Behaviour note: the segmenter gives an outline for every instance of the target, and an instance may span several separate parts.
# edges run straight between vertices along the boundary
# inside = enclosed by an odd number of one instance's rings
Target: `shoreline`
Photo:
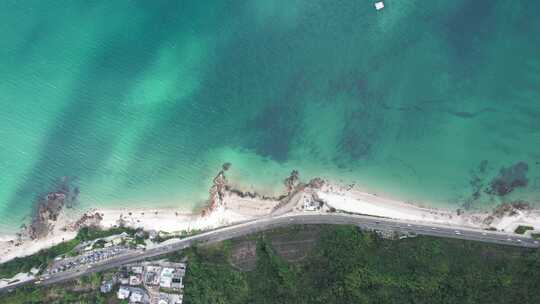
[[[78,212],[61,210],[49,234],[42,238],[32,239],[20,234],[17,240],[4,235],[0,237],[0,264],[17,257],[27,256],[65,241],[75,238],[80,227],[93,226],[105,229],[121,226],[174,233],[184,231],[210,229],[271,215],[280,215],[293,211],[302,211],[302,200],[312,200],[324,202],[325,209],[314,212],[328,212],[331,208],[338,212],[345,212],[430,223],[434,223],[480,229],[494,229],[507,233],[513,233],[517,226],[522,225],[534,226],[534,233],[540,232],[540,209],[532,209],[525,206],[517,207],[509,205],[489,211],[476,212],[454,211],[442,208],[429,208],[359,190],[355,185],[346,185],[315,179],[308,184],[303,184],[289,177],[286,181],[287,194],[276,198],[260,196],[256,193],[244,192],[227,187],[220,170],[217,181],[210,190],[209,206],[197,212],[187,212],[178,208],[92,208],[83,213],[81,217],[73,216]]]
[[[75,238],[79,229],[83,227],[90,226],[106,229],[122,226],[160,232],[173,233],[185,231],[211,229],[243,221],[255,219],[270,212],[280,202],[261,198],[241,197],[235,193],[227,192],[220,201],[211,208],[211,212],[205,212],[210,206],[198,212],[185,212],[185,209],[175,208],[92,208],[84,212],[72,212],[63,210],[58,216],[47,236],[32,240],[27,233],[21,232],[15,235],[5,235],[0,237],[0,264],[18,257],[28,256],[61,243]],[[83,214],[78,217],[74,214]]]
[[[536,231],[540,231],[540,209],[533,209],[527,206],[514,206],[510,204],[503,204],[491,209],[483,210],[466,211],[461,209],[452,210],[448,208],[432,208],[371,193],[345,187],[334,184],[328,184],[318,192],[318,196],[327,202],[329,206],[346,212],[391,218],[438,224],[444,224],[459,227],[467,227],[477,229],[495,229],[500,232],[511,233],[520,225],[533,225]]]

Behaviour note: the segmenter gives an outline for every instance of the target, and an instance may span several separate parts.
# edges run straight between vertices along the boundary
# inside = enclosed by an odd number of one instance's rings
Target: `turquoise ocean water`
[[[513,199],[525,199],[536,205],[540,200],[540,18],[540,2],[492,0],[416,1],[387,0],[385,10],[377,12],[368,0],[210,1],[25,1],[3,0],[0,9],[0,232],[12,231],[28,220],[37,197],[49,191],[64,175],[75,179],[80,191],[77,208],[93,206],[128,207],[179,206],[191,211],[204,201],[211,180],[224,161],[233,163],[229,176],[233,182],[259,191],[276,192],[291,169],[298,169],[303,179],[320,176],[361,184],[363,188],[423,204],[458,208],[468,201],[471,208],[480,208]],[[502,198],[483,193],[471,201],[474,191],[485,188],[501,168],[520,162],[527,163],[527,187],[519,188]]]

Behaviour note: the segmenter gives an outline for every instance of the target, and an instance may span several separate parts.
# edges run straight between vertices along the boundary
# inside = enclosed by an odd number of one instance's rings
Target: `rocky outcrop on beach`
[[[223,204],[224,198],[227,195],[236,196],[240,198],[246,198],[263,200],[268,201],[278,201],[280,202],[285,200],[298,190],[299,187],[305,187],[305,184],[301,184],[299,181],[299,174],[297,170],[293,170],[289,176],[284,181],[286,193],[276,197],[263,195],[253,191],[245,191],[235,188],[228,183],[225,172],[231,168],[231,163],[224,163],[222,168],[214,178],[211,186],[209,190],[209,198],[207,206],[200,212],[203,217],[208,215],[217,208]]]
[[[296,170],[292,170],[292,171],[288,177],[284,180],[284,182],[286,189],[286,193],[289,194],[295,189],[299,182],[299,172]]]
[[[305,196],[312,200],[316,202],[321,206],[325,204],[324,200],[320,199],[313,190],[321,189],[324,186],[325,182],[323,179],[317,177],[312,179],[307,183],[301,182],[299,178],[299,173],[297,170],[293,170],[288,178],[285,179],[285,182],[287,194],[275,199],[280,202],[273,208],[272,213],[275,214],[282,214],[287,212],[293,209],[298,202],[298,200],[301,196]]]
[[[525,201],[519,200],[515,201],[501,204],[495,208],[493,210],[490,215],[483,220],[483,224],[487,225],[491,225],[495,219],[500,219],[504,217],[517,215],[520,212],[527,211],[532,209],[529,203]]]
[[[315,178],[314,178],[308,182],[307,187],[314,189],[320,189],[324,186],[325,182],[322,178],[317,177]]]
[[[292,170],[289,176],[284,179],[285,193],[277,196],[272,196],[262,195],[256,192],[244,191],[230,187],[231,186],[226,186],[226,190],[230,193],[234,194],[242,198],[248,198],[266,200],[278,201],[282,201],[292,196],[296,193],[305,189],[306,188],[320,188],[325,182],[320,178],[314,178],[307,184],[300,182],[299,175],[299,171],[295,170]]]
[[[46,195],[39,200],[36,212],[32,220],[32,223],[26,228],[28,236],[32,239],[37,239],[45,237],[50,232],[58,218],[64,207],[69,206],[70,208],[78,193],[78,189],[72,186],[69,178],[65,177],[56,191],[47,193]]]
[[[87,212],[89,213],[84,213],[82,217],[81,217],[75,222],[70,225],[69,226],[70,229],[75,231],[83,227],[95,227],[99,226],[103,218],[103,215],[98,212]]]
[[[207,207],[201,211],[202,216],[205,216],[209,214],[219,206],[222,204],[225,193],[227,189],[227,179],[224,173],[231,167],[231,163],[224,163],[222,168],[214,178],[211,188],[209,190],[210,195]]]
[[[43,200],[39,202],[37,213],[33,219],[31,224],[28,228],[28,232],[31,239],[36,239],[44,237],[49,233],[50,226],[57,220],[58,216],[64,205],[65,198],[65,194],[61,192],[52,192],[47,194]]]
[[[225,163],[214,179],[211,187],[209,190],[210,197],[209,198],[207,207],[201,211],[202,216],[207,216],[214,210],[223,204],[224,198],[226,195],[231,196],[235,196],[239,198],[246,198],[263,201],[272,201],[276,203],[270,212],[274,212],[277,210],[283,211],[284,209],[288,210],[294,208],[295,199],[299,193],[309,189],[320,189],[326,182],[320,178],[314,178],[307,183],[302,183],[300,180],[300,175],[298,170],[292,170],[290,174],[283,181],[285,188],[283,194],[275,196],[268,196],[252,191],[243,191],[228,184],[225,172],[231,167],[231,163]],[[322,200],[317,201],[323,204]]]

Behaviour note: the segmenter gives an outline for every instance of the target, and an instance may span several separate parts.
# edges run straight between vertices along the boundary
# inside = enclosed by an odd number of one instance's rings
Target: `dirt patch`
[[[286,228],[281,228],[265,232],[260,234],[255,237],[250,236],[243,238],[234,240],[230,252],[229,262],[236,268],[242,271],[248,271],[253,270],[256,266],[257,258],[256,254],[258,237],[263,237],[270,244],[277,254],[285,260],[292,263],[300,261],[307,257],[314,247],[319,238],[321,227],[316,225],[306,225],[304,226],[297,226]]]
[[[256,260],[257,262],[256,253],[256,249],[257,245],[255,240],[240,240],[236,241],[233,241],[233,247],[232,245],[229,261],[232,266],[242,271],[248,271],[253,270],[256,266]]]
[[[290,241],[282,241],[276,240],[271,242],[272,246],[280,256],[289,262],[298,262],[302,260],[308,256],[308,254],[314,246],[317,240],[315,237],[313,238],[305,239]]]

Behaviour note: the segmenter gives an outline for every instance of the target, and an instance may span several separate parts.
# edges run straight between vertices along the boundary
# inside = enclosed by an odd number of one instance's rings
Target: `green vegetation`
[[[104,248],[104,247],[107,242],[105,240],[99,239],[101,240],[97,240],[93,245],[92,248],[95,249]]]
[[[155,237],[154,241],[158,243],[164,242],[164,241],[175,238],[180,239],[194,235],[201,233],[204,230],[195,229],[187,231],[185,229],[178,233],[171,233],[160,231],[156,237]]]
[[[69,241],[59,244],[47,249],[42,250],[35,254],[27,257],[16,258],[0,265],[0,278],[9,278],[16,274],[20,272],[29,272],[32,268],[47,265],[57,256],[71,251],[79,244],[79,240],[74,239]]]
[[[516,228],[515,233],[519,234],[523,234],[528,230],[534,230],[534,228],[530,226],[521,226],[521,225]]]
[[[540,233],[531,233],[531,237],[535,239],[540,239]]]
[[[103,229],[87,227],[82,227],[79,231],[76,238],[81,242],[98,239],[99,238],[103,238],[114,235],[120,234],[124,232],[132,236],[138,231],[132,228],[122,227],[112,228],[104,230]]]
[[[97,228],[84,227],[80,229],[75,239],[62,243],[47,249],[44,249],[33,255],[14,259],[0,265],[0,278],[9,278],[20,272],[28,272],[33,268],[47,265],[52,262],[55,257],[64,254],[73,255],[73,249],[79,244],[83,242],[118,234],[125,232],[131,235],[135,234],[136,230],[129,228],[121,227],[104,230]]]
[[[2,295],[2,300],[6,303],[14,304],[25,303],[41,303],[45,297],[45,293],[43,288],[36,288],[32,286],[26,286],[19,288],[15,289],[14,291],[7,295]]]
[[[184,294],[184,299],[187,298],[186,303],[208,303],[231,304],[248,303],[248,284],[245,274],[234,270],[227,262],[226,254],[222,254],[227,250],[220,250],[228,246],[220,247],[200,248],[196,247],[186,251],[189,263],[187,269],[187,273],[184,282],[185,287]]]
[[[249,272],[239,272],[229,264],[225,255],[219,253],[219,247],[199,247],[188,251],[189,264],[185,282],[185,303],[380,303],[540,303],[540,253],[531,250],[465,241],[422,237],[397,241],[380,239],[375,234],[359,232],[355,227],[328,227],[323,230],[318,244],[306,259],[298,263],[288,263],[275,253],[264,235],[259,237],[256,268]]]
[[[30,286],[19,288],[13,292],[2,296],[0,303],[12,304],[49,303],[59,304],[76,303],[94,304],[117,303],[114,292],[106,294],[101,294],[99,289],[103,276],[95,273],[88,276],[82,277],[80,279],[56,286],[40,287]]]

